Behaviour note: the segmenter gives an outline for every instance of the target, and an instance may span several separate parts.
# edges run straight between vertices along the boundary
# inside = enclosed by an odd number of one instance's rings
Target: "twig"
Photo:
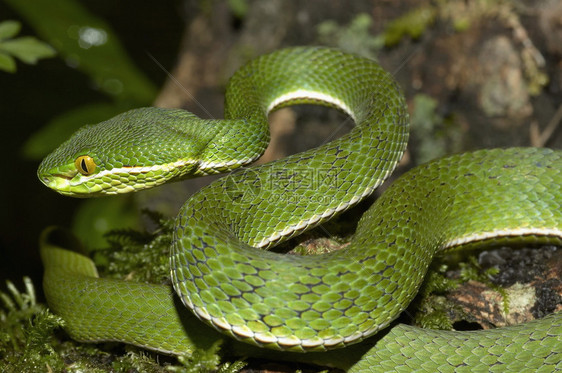
[[[550,139],[559,125],[562,119],[562,105],[560,105],[555,113],[547,125],[545,129],[541,133],[537,122],[531,123],[530,130],[530,137],[531,145],[535,147],[543,147]]]

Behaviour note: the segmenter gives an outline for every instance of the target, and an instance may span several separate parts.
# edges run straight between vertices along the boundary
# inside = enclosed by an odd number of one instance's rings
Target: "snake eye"
[[[96,168],[96,165],[92,157],[91,157],[87,155],[83,155],[85,156],[80,156],[76,159],[74,163],[76,168],[82,175],[87,176],[92,175]]]

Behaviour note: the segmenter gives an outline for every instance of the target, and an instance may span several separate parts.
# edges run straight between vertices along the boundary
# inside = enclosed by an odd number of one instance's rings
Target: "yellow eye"
[[[85,156],[80,156],[74,161],[76,169],[83,175],[86,176],[92,175],[96,169],[96,165],[92,157],[91,157],[87,155],[83,155]]]

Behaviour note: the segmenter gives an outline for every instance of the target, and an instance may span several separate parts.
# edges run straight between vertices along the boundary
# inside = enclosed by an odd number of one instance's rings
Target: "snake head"
[[[48,187],[62,194],[77,197],[88,197],[124,193],[150,188],[164,183],[172,179],[185,178],[193,175],[196,171],[198,155],[205,143],[195,132],[191,134],[185,123],[202,121],[191,113],[177,109],[141,108],[128,111],[101,123],[82,127],[43,160],[38,168],[38,178]]]

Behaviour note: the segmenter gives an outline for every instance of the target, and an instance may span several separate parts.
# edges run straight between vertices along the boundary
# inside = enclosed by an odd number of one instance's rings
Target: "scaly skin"
[[[523,240],[562,243],[562,152],[543,149],[486,150],[444,158],[419,167],[398,180],[365,214],[350,245],[343,250],[321,256],[299,257],[278,255],[263,250],[322,223],[369,195],[393,171],[407,144],[408,119],[404,99],[391,77],[372,61],[326,48],[290,48],[260,57],[237,71],[227,86],[225,121],[200,120],[186,111],[149,108],[133,110],[99,124],[82,129],[43,161],[37,174],[45,184],[61,193],[83,197],[132,191],[158,185],[169,180],[228,171],[257,159],[268,143],[267,114],[275,108],[295,103],[316,102],[342,109],[357,122],[352,132],[323,146],[255,168],[246,169],[216,181],[190,198],[178,214],[171,252],[171,279],[180,300],[199,318],[216,329],[239,340],[259,347],[294,352],[322,351],[343,348],[343,352],[313,353],[306,360],[335,365],[351,371],[418,369],[430,371],[489,370],[562,369],[562,317],[559,313],[537,322],[490,331],[472,332],[428,331],[401,325],[349,348],[387,327],[412,300],[435,253],[485,241],[518,239]],[[91,261],[81,256],[44,243],[42,253],[46,268],[45,289],[50,306],[66,320],[69,335],[84,341],[117,340],[169,353],[191,352],[195,343],[204,345],[218,337],[191,317],[178,317],[173,294],[163,287],[98,279]],[[234,346],[242,354],[265,354],[255,348]]]

